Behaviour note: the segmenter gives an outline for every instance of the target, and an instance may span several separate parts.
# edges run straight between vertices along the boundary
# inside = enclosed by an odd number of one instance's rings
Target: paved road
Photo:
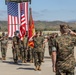
[[[4,61],[0,60],[0,75],[54,75],[54,73],[52,71],[52,65],[51,58],[49,57],[47,45],[46,46],[45,56],[45,60],[44,61],[46,62],[42,63],[42,68],[41,66],[42,70],[43,71],[34,71],[34,64],[32,63],[28,63],[22,64],[19,60],[19,64],[17,65],[13,64],[12,53],[11,46],[10,42],[8,45],[7,56],[6,61]],[[1,54],[0,52],[0,56],[1,58]],[[46,42],[46,44],[47,44],[47,43]]]

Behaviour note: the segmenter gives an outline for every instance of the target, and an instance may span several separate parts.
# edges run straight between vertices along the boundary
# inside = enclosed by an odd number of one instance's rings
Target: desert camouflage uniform
[[[56,60],[57,58],[56,63],[56,75],[74,75],[75,64],[74,51],[74,46],[76,42],[76,37],[73,37],[69,35],[64,34],[61,36],[56,38],[54,41],[53,45],[52,50],[55,50],[57,54],[57,57]]]

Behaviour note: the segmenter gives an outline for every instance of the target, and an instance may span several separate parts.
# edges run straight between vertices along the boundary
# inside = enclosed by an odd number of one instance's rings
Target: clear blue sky
[[[32,0],[32,4],[31,5],[33,13],[33,16],[34,20],[41,20],[50,21],[59,20],[63,21],[76,20],[76,0]],[[7,20],[7,8],[5,4],[5,0],[1,0],[0,3],[0,20]]]

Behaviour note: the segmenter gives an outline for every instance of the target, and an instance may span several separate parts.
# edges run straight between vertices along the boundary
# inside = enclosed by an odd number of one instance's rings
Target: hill
[[[7,31],[8,29],[7,21],[0,21],[0,31]]]
[[[53,21],[49,22],[45,21],[35,21],[35,25],[36,29],[41,30],[59,30],[59,25],[62,24],[67,24],[71,27],[73,28],[71,29],[76,29],[76,22],[69,22],[57,21]]]
[[[36,30],[59,30],[59,25],[62,24],[67,24],[71,27],[73,28],[71,29],[76,29],[76,21],[72,22],[74,21],[67,22],[59,21],[35,21],[34,24],[35,22],[35,26]],[[7,21],[0,21],[0,31],[4,31],[2,30],[7,31],[8,29]]]

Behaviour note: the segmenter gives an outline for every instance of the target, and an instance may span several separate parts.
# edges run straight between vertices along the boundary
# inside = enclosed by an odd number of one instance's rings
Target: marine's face
[[[40,36],[40,33],[38,31],[37,36]]]
[[[18,36],[16,35],[18,34],[14,33],[15,36]]]
[[[3,37],[3,40],[5,40],[5,37]]]

